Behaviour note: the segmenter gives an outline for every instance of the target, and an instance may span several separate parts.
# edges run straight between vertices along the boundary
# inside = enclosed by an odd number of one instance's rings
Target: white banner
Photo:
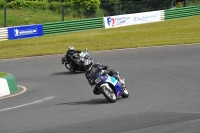
[[[146,12],[142,13],[130,14],[115,16],[108,17],[104,17],[104,27],[107,28],[113,28],[123,26],[125,26],[137,24],[141,24],[155,22],[162,21],[161,18],[161,11],[154,11],[150,12]]]
[[[9,87],[6,79],[2,78],[0,78],[0,97],[3,96],[11,94],[10,93]]]
[[[159,11],[153,11],[151,12],[141,13],[133,14],[133,24],[139,24],[148,23],[161,21],[161,12]]]

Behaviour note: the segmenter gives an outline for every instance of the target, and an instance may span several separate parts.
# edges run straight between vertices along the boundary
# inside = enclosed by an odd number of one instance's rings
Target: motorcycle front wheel
[[[75,72],[76,71],[74,66],[72,62],[70,62],[70,70],[71,72]]]
[[[123,90],[123,94],[121,96],[124,98],[128,98],[129,94],[128,90],[125,88]]]
[[[116,102],[117,98],[114,91],[109,87],[108,87],[104,85],[101,87],[101,90],[106,99],[111,103],[112,103]]]
[[[66,63],[64,63],[65,67],[69,70],[71,69],[70,66],[70,64]]]

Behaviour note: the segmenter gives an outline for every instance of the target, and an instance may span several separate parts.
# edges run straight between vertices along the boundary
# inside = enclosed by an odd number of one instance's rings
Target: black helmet
[[[90,71],[92,67],[94,64],[93,60],[90,58],[84,61],[84,66],[87,71]]]
[[[73,46],[69,46],[68,49],[69,53],[72,54],[74,53],[74,47]]]

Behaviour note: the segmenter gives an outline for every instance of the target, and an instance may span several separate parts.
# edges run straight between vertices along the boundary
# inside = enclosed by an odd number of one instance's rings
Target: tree
[[[158,10],[162,10],[170,8],[171,0],[101,0],[101,4],[100,8],[104,10],[107,14],[112,15],[126,14],[142,12],[153,11]]]
[[[119,3],[120,5],[119,1],[121,0],[101,0],[101,3],[100,8],[104,10],[106,12],[104,12],[106,17],[106,15],[108,15],[112,16],[113,15],[119,14],[120,10],[120,8],[119,10],[120,6]]]

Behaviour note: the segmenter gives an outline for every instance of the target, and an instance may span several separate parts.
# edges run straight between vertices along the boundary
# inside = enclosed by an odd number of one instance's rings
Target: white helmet
[[[87,71],[90,71],[92,67],[94,64],[93,60],[90,58],[84,61],[84,66]]]
[[[72,54],[74,53],[74,47],[73,46],[69,46],[68,49],[69,53]]]

